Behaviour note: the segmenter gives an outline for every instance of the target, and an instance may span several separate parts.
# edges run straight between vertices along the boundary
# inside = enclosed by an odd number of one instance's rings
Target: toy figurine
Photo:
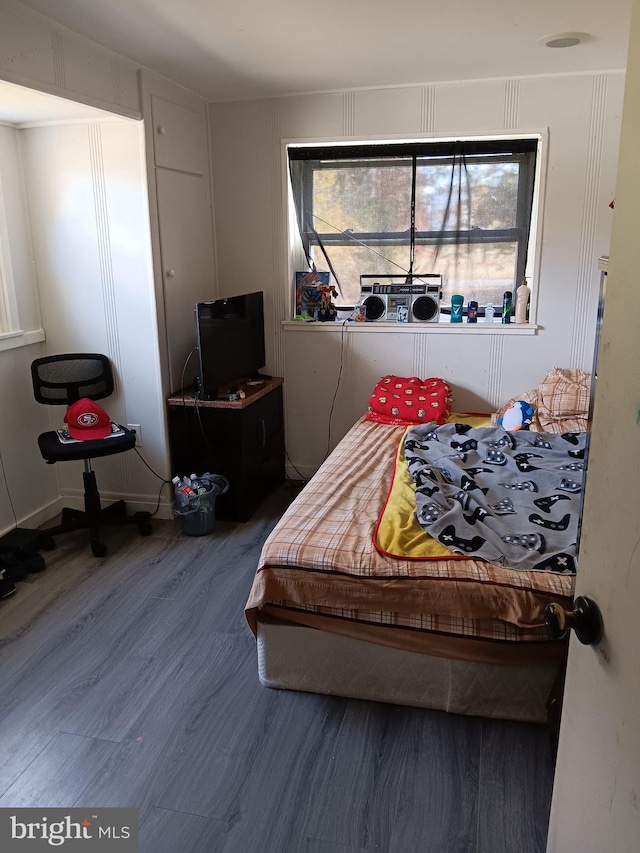
[[[316,285],[321,294],[321,304],[317,311],[317,320],[322,322],[325,321],[334,321],[336,318],[337,312],[335,307],[331,301],[332,297],[337,297],[337,291],[330,285]]]
[[[514,402],[511,407],[506,410],[503,415],[497,419],[498,424],[508,431],[528,430],[533,418],[534,411],[531,405],[524,401],[520,400]]]

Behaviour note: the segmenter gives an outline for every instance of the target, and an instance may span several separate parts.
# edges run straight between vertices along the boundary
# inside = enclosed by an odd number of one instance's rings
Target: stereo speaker
[[[442,280],[441,276],[431,275],[421,277],[422,281],[414,279],[412,283],[399,282],[397,278],[395,282],[381,283],[384,276],[363,276],[361,278],[360,304],[365,306],[366,320],[370,322],[398,321],[398,307],[405,305],[408,309],[408,321],[418,323],[439,323]],[[376,279],[370,283],[366,279]],[[429,282],[435,280],[434,284]]]

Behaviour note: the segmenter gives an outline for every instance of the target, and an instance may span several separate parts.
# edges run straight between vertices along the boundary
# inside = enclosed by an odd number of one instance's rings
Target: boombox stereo
[[[398,321],[404,314],[409,322],[430,323],[439,323],[440,305],[442,294],[442,275],[425,274],[404,277],[379,275],[360,275],[361,287],[360,304],[365,306],[366,321]],[[406,311],[399,312],[400,306],[405,306]]]

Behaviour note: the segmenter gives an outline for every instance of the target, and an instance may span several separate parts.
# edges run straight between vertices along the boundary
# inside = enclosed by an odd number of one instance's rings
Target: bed
[[[266,687],[324,693],[436,709],[457,713],[544,723],[548,696],[565,663],[567,643],[550,639],[544,625],[544,607],[553,600],[569,607],[573,597],[574,574],[518,570],[453,554],[437,558],[394,553],[393,536],[383,541],[382,530],[395,484],[407,426],[374,423],[364,417],[355,424],[281,518],[265,544],[244,612],[257,641],[259,681]],[[466,416],[452,415],[448,421],[463,423]]]

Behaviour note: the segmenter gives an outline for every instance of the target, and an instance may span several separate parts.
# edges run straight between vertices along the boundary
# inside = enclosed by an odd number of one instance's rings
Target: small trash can
[[[228,480],[220,475],[203,475],[197,480],[208,488],[206,492],[189,496],[186,500],[182,494],[174,499],[173,515],[181,520],[182,531],[185,535],[194,536],[206,535],[213,531],[215,524],[215,506],[218,495],[224,494],[229,488]]]

